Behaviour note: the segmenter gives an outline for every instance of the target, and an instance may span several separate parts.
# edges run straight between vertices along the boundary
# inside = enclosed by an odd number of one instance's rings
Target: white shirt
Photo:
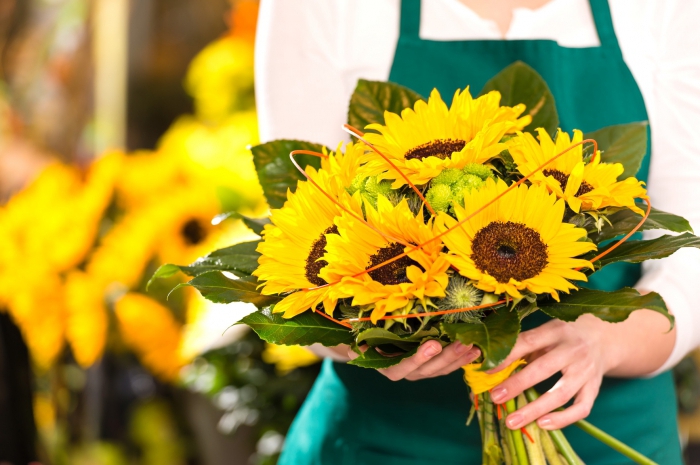
[[[261,141],[288,138],[318,142],[334,147],[347,137],[340,128],[346,120],[349,99],[358,79],[388,80],[399,32],[400,0],[262,0],[256,42],[256,93]],[[700,2],[692,0],[609,0],[614,25],[623,56],[642,91],[652,128],[652,159],[648,185],[652,203],[657,208],[684,216],[700,233],[700,25]],[[700,312],[694,301],[695,291],[700,283],[700,249],[683,249],[667,259],[644,263],[645,274],[636,287],[659,292],[676,318],[677,338],[672,354],[659,372],[670,368],[700,343]],[[505,39],[551,39],[566,47],[596,47],[599,41],[588,0],[553,0],[537,10],[516,8]],[[458,0],[422,0],[420,37],[432,40],[503,39],[495,23],[480,17]]]

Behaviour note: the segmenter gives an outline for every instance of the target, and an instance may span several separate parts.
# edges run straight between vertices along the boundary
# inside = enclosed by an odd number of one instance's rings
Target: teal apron
[[[368,465],[481,464],[481,441],[477,421],[467,428],[465,421],[470,408],[467,391],[460,372],[434,379],[392,382],[375,371],[326,360],[315,384],[289,432],[279,465],[357,464]],[[445,98],[451,97],[456,89],[468,86],[477,93],[490,77],[517,60],[525,61],[544,77],[555,97],[562,129],[569,131],[575,128],[587,132],[611,125],[647,120],[645,105],[639,89],[622,57],[606,0],[590,0],[601,46],[588,48],[565,48],[550,40],[522,40],[432,41],[419,39],[420,0],[402,0],[401,31],[389,80],[403,85],[427,96],[435,86]],[[677,429],[675,389],[669,372],[650,379],[605,379],[588,420],[662,465],[682,465]],[[574,448],[587,465],[626,464],[630,461],[574,427],[564,430]],[[590,286],[610,290],[633,285],[640,276],[640,266],[610,266],[593,276]],[[529,328],[544,323],[545,319],[536,314],[524,321]],[[638,177],[646,181],[650,157],[648,152]]]

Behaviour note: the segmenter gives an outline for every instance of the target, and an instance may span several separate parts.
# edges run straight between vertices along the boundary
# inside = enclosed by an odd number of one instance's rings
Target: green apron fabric
[[[291,428],[280,461],[280,465],[358,464],[368,465],[481,464],[481,441],[477,421],[468,427],[464,425],[470,408],[467,391],[460,372],[434,379],[392,382],[375,371],[326,360],[314,386]],[[448,103],[455,90],[469,85],[475,94],[490,78],[515,61],[523,61],[539,72],[547,82],[556,100],[562,129],[589,132],[606,126],[647,120],[646,108],[640,91],[622,57],[606,0],[590,0],[601,46],[586,48],[565,48],[550,40],[520,40],[432,41],[419,38],[420,0],[402,0],[401,31],[389,79],[427,96],[435,86]],[[588,420],[663,465],[682,465],[677,428],[675,391],[671,376],[668,372],[650,379],[605,379]],[[587,465],[628,464],[629,460],[574,427],[564,429],[574,448]],[[588,286],[608,290],[634,285],[640,275],[639,265],[608,266],[592,277]],[[525,320],[527,328],[542,324],[546,319],[537,314]],[[648,152],[638,176],[646,181],[650,156]]]

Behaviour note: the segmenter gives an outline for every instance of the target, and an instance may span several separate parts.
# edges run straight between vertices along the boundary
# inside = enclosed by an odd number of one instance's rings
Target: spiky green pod
[[[437,306],[442,310],[465,308],[472,307],[480,305],[484,292],[474,287],[468,280],[461,276],[457,275],[453,275],[450,280],[446,290],[446,296],[436,302]],[[448,323],[460,322],[478,322],[483,316],[483,312],[479,311],[467,311],[443,315],[443,320]]]

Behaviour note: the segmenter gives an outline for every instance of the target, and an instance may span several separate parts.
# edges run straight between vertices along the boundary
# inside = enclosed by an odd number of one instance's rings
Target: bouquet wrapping
[[[589,275],[616,262],[636,263],[666,257],[682,247],[698,247],[700,242],[684,218],[652,208],[643,183],[634,177],[646,152],[647,124],[637,123],[601,129],[591,134],[560,131],[554,99],[539,75],[523,63],[515,63],[494,77],[476,98],[466,89],[456,91],[449,107],[436,90],[427,98],[392,83],[360,81],[351,99],[346,129],[354,140],[332,150],[318,144],[288,140],[274,141],[251,148],[259,179],[272,210],[268,219],[251,219],[232,213],[226,216],[241,219],[262,238],[215,251],[190,265],[164,265],[154,275],[161,278],[181,271],[194,277],[188,283],[213,302],[252,302],[259,309],[242,320],[268,342],[291,345],[349,345],[360,355],[349,363],[364,368],[387,368],[414,354],[421,344],[432,339],[444,345],[457,341],[478,346],[482,355],[477,362],[463,367],[473,406],[470,419],[476,415],[483,439],[483,464],[581,464],[561,431],[543,431],[534,423],[514,432],[504,425],[504,416],[538,397],[534,389],[503,405],[494,404],[488,392],[526,363],[517,359],[496,373],[488,372],[506,361],[518,337],[523,320],[537,311],[568,323],[587,313],[609,322],[623,321],[636,309],[653,309],[673,321],[662,298],[654,292],[642,295],[630,287],[610,292],[585,288]],[[578,425],[638,463],[654,463],[582,420]],[[629,240],[636,232],[658,228],[675,233],[650,240]]]

